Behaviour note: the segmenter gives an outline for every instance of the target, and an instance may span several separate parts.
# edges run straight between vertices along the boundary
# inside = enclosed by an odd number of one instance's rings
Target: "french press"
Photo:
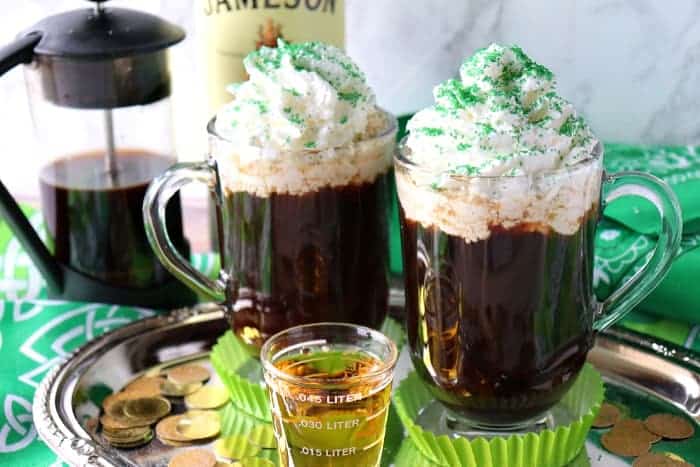
[[[103,1],[92,0],[93,6],[47,17],[0,50],[0,75],[19,64],[25,64],[25,76],[35,130],[44,158],[39,177],[42,210],[45,222],[47,245],[43,243],[3,184],[0,181],[0,212],[44,277],[50,297],[81,301],[93,301],[163,308],[192,304],[196,297],[169,274],[154,255],[147,240],[141,215],[142,202],[149,182],[175,161],[170,101],[171,79],[168,64],[168,49],[183,40],[185,35],[182,29],[154,15],[127,9],[106,7]],[[172,220],[168,228],[180,251],[187,256],[189,247],[183,235],[180,200],[176,198],[167,208]]]

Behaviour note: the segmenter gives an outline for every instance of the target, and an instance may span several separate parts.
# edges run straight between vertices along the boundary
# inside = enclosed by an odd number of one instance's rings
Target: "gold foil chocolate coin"
[[[199,365],[191,364],[187,364],[168,370],[167,373],[168,379],[172,382],[179,385],[184,385],[194,383],[203,382],[209,379],[210,375],[209,371],[205,368]]]
[[[669,414],[655,414],[648,417],[644,423],[646,429],[664,438],[675,440],[685,439],[694,435],[694,427],[684,419],[680,417]]]
[[[125,400],[121,400],[109,406],[107,413],[109,420],[120,424],[125,427],[131,428],[132,427],[148,426],[156,422],[160,417],[156,418],[150,417],[131,417],[126,412],[126,404],[131,401],[129,399]]]
[[[152,423],[148,420],[142,420],[130,419],[129,417],[125,417],[118,419],[106,414],[101,416],[99,420],[104,429],[112,431],[116,430],[120,430],[138,427],[143,427],[148,426]]]
[[[163,368],[166,364],[161,364],[150,368],[143,373],[143,376],[150,377],[156,377],[165,376],[163,373]]]
[[[149,442],[153,439],[153,431],[149,428],[143,435],[139,436],[130,437],[120,436],[116,436],[108,435],[103,430],[103,435],[111,445],[116,447],[125,449],[128,448],[132,448],[141,446]]]
[[[117,392],[119,393],[114,393],[106,397],[102,402],[102,406],[105,412],[109,412],[110,408],[111,407],[118,402],[126,400],[130,398],[128,394],[121,392]]]
[[[247,436],[235,435],[226,437],[220,438],[214,443],[214,450],[217,456],[230,459],[239,459],[247,457],[256,456],[260,451],[259,447],[250,443]]]
[[[188,412],[181,417],[176,423],[175,430],[180,436],[189,440],[199,440],[211,438],[219,434],[221,427],[219,419],[216,413],[197,412],[193,413]]]
[[[142,446],[152,441],[153,437],[153,433],[151,430],[147,436],[140,440],[130,443],[119,443],[111,442],[112,446],[122,449],[126,449],[135,448]]]
[[[195,443],[191,441],[178,441],[170,440],[166,438],[158,438],[162,443],[168,446],[175,447],[189,447],[194,445]]]
[[[670,452],[664,452],[660,453],[671,459],[676,461],[685,463],[686,462],[685,459],[684,459],[678,455]]]
[[[106,414],[116,420],[121,422],[128,423],[128,418],[124,411],[127,399],[122,399],[115,402],[111,402],[106,406],[105,410]]]
[[[215,410],[190,410],[182,414],[189,417],[200,417],[207,418],[216,422],[219,423],[221,419],[219,412]]]
[[[226,404],[229,399],[228,391],[222,386],[204,386],[193,393],[186,396],[185,399],[185,404],[192,409],[216,409]]]
[[[117,441],[122,440],[125,442],[133,442],[137,440],[141,439],[147,435],[149,431],[151,431],[150,427],[136,427],[138,428],[133,428],[118,430],[111,430],[103,429],[103,435],[109,440],[115,440]]]
[[[621,456],[627,456],[636,457],[646,453],[651,449],[651,444],[648,440],[631,435],[621,434],[611,431],[602,435],[601,440],[603,447],[614,454]]]
[[[172,397],[180,397],[188,395],[195,392],[201,388],[203,383],[199,382],[187,384],[182,385],[174,383],[168,380],[164,380],[160,387],[160,391],[162,395]]]
[[[124,413],[129,417],[135,419],[141,419],[158,420],[171,412],[171,406],[169,401],[162,397],[150,397],[148,398],[141,398],[126,400],[124,406]]]
[[[593,428],[607,428],[612,426],[621,418],[621,413],[619,408],[611,404],[604,402],[601,406],[598,414],[592,424]]]
[[[159,377],[142,376],[129,383],[122,391],[135,397],[156,397],[161,394],[160,387],[164,379]]]
[[[624,419],[617,422],[610,432],[615,434],[630,437],[634,437],[647,442],[652,443],[658,442],[661,438],[660,436],[647,430],[644,423],[640,420],[636,419]]]
[[[192,449],[180,453],[173,457],[168,464],[168,467],[215,467],[217,462],[216,458],[212,452],[202,449]]]
[[[163,419],[156,425],[156,434],[160,440],[166,439],[177,442],[189,442],[190,440],[179,434],[176,429],[178,422],[184,417],[181,415],[176,415],[174,416],[170,416]]]
[[[677,460],[666,454],[660,453],[646,453],[636,459],[632,465],[634,467],[694,467],[683,460]]]
[[[153,439],[151,437],[150,439],[146,438],[144,440],[132,443],[120,444],[114,444],[113,442],[112,446],[117,448],[120,449],[128,449],[137,448],[142,446],[148,443]]]

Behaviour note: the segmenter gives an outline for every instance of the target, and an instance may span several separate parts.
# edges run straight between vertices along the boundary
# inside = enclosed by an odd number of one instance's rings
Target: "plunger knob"
[[[109,0],[86,0],[95,4],[95,11],[97,15],[100,15],[102,12],[102,3],[103,3]]]

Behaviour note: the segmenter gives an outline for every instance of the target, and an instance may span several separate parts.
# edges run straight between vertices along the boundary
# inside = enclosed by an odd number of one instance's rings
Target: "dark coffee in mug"
[[[135,149],[121,149],[117,155],[117,170],[114,174],[106,170],[105,155],[101,152],[89,152],[55,160],[40,171],[41,200],[49,243],[57,260],[84,274],[115,286],[141,288],[164,284],[171,276],[156,257],[147,240],[142,215],[142,204],[146,190],[152,179],[167,169],[174,161],[170,157]],[[185,252],[180,201],[177,195],[168,205],[168,230],[172,240],[181,252]]]
[[[219,236],[229,243],[219,250],[234,256],[223,258],[224,266],[231,265],[239,279],[231,322],[233,330],[247,342],[258,345],[273,334],[298,324],[321,322],[348,322],[379,328],[388,311],[388,271],[389,173],[385,171],[369,181],[332,187],[324,187],[301,194],[272,193],[264,197],[246,192],[224,191],[225,209],[229,214],[223,226],[227,234]]]
[[[219,180],[222,186],[223,200],[218,221],[222,269],[228,275],[227,300],[231,307],[230,320],[234,333],[254,349],[275,333],[296,325],[320,322],[344,322],[379,328],[387,315],[389,291],[389,224],[391,163],[396,127],[389,114],[378,112],[373,115],[362,139],[340,147],[320,151],[308,150],[287,152],[278,157],[249,161],[236,146],[215,134],[210,137],[212,153],[217,163]]]
[[[598,216],[601,169],[600,160],[596,158],[576,166],[540,176],[500,177],[454,177],[442,191],[423,183],[424,173],[398,156],[397,183],[400,195],[408,338],[416,371],[427,382],[435,397],[457,417],[472,425],[497,429],[511,429],[540,420],[563,396],[574,382],[593,343],[594,318],[598,305],[593,291],[594,239]]]
[[[420,285],[406,290],[409,341],[413,349],[424,348],[419,358],[414,358],[415,369],[425,378],[434,380],[433,393],[449,408],[473,421],[489,424],[499,424],[531,419],[543,413],[558,402],[574,381],[593,342],[591,309],[595,308],[592,283],[594,235],[598,209],[594,205],[586,214],[580,228],[570,236],[524,224],[508,228],[493,226],[487,238],[472,242],[440,231],[439,227],[426,227],[406,217],[402,209],[404,256],[407,283]],[[418,260],[423,254],[419,249],[434,253],[430,270]]]
[[[280,151],[272,157],[263,156],[258,148],[253,148],[254,158],[239,144],[235,144],[218,133],[216,119],[209,122],[210,159],[205,162],[175,165],[151,183],[144,202],[144,219],[154,248],[169,269],[193,289],[224,300],[232,329],[255,356],[271,335],[295,325],[322,322],[341,322],[380,327],[388,312],[389,251],[388,236],[389,210],[389,179],[392,175],[392,161],[397,127],[395,118],[377,109],[365,130],[356,140],[340,146],[317,150],[313,148]],[[215,196],[221,270],[217,279],[205,276],[172,252],[172,245],[161,231],[166,220],[160,208],[178,187],[193,181],[205,183]]]

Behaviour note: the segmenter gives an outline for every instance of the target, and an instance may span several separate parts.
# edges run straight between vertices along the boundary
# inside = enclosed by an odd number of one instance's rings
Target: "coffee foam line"
[[[397,170],[396,179],[400,203],[406,216],[426,228],[436,227],[447,234],[460,237],[469,243],[487,239],[493,227],[498,226],[508,229],[527,224],[531,229],[545,234],[552,231],[565,235],[572,235],[578,231],[588,211],[599,202],[601,175],[600,162],[593,162],[575,170],[539,179],[535,177],[520,177],[493,179],[468,178],[454,182],[439,190],[431,188],[431,180],[416,173],[409,174],[404,170]]]
[[[393,134],[383,137],[379,137],[373,140],[354,143],[344,147],[315,152],[290,153],[280,157],[252,161],[247,163],[234,151],[226,152],[216,158],[222,183],[225,190],[231,192],[246,192],[259,197],[267,197],[273,194],[300,195],[328,187],[337,187],[371,182],[389,170],[392,164],[393,142]]]

